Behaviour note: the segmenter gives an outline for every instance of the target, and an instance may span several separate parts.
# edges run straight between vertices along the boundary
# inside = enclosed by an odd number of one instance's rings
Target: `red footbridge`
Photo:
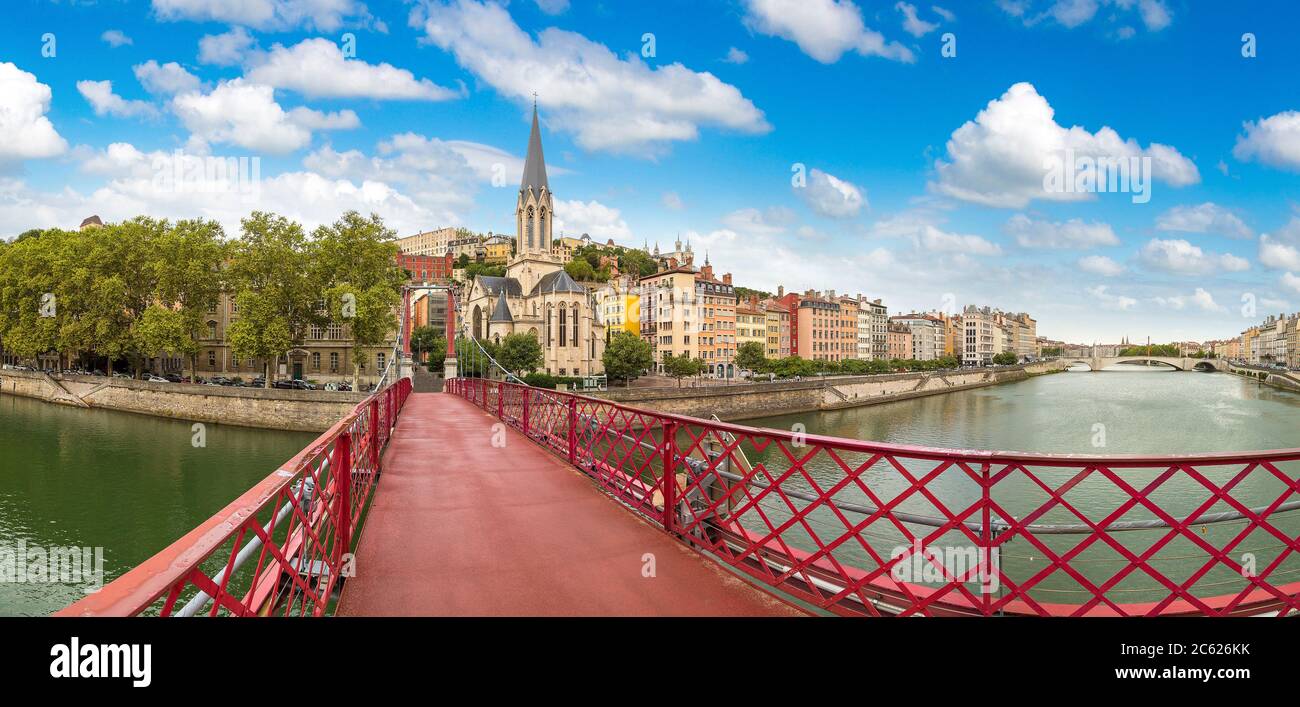
[[[392,615],[788,615],[792,614],[1036,616],[1295,615],[1300,606],[1299,450],[1169,457],[1065,456],[911,447],[801,434],[652,412],[592,397],[481,378],[452,378],[441,393],[412,394],[410,379],[403,377],[370,397],[307,448],[198,528],[59,615],[253,616]]]
[[[1300,612],[1300,449],[1161,457],[1065,455],[927,448],[812,435],[660,413],[597,398],[494,379],[485,366],[446,380],[442,393],[413,393],[411,378],[396,376],[306,448],[203,524],[58,616],[358,616],[707,615],[984,616],[1293,616]]]

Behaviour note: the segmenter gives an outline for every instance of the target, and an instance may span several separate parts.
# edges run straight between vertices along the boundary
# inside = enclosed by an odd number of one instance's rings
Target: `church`
[[[507,262],[505,277],[477,276],[471,286],[464,305],[465,326],[476,339],[498,343],[511,333],[528,333],[538,338],[543,352],[542,372],[559,376],[583,376],[603,373],[602,357],[605,349],[606,329],[598,314],[592,294],[587,287],[575,281],[564,269],[565,261],[552,244],[553,195],[549,187],[543,154],[537,109],[535,105],[516,211],[515,255]]]

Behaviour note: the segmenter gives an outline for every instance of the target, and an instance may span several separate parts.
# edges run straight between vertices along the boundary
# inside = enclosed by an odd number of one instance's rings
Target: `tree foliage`
[[[517,375],[529,374],[543,365],[543,352],[538,338],[529,333],[512,333],[505,337],[492,353],[494,357],[505,369]]]
[[[606,375],[611,379],[629,381],[653,366],[654,362],[650,344],[629,331],[615,331],[611,337],[602,356],[602,360]]]

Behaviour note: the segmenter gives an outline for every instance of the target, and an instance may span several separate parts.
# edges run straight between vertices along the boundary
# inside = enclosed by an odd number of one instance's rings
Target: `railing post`
[[[522,431],[527,437],[529,434],[530,391],[529,388],[522,388],[522,395],[523,399],[522,408]]]
[[[981,468],[981,483],[982,491],[981,506],[982,514],[980,540],[983,546],[979,557],[980,571],[984,575],[977,574],[977,580],[987,577],[987,573],[992,571],[992,546],[990,494],[990,463],[984,462]],[[981,587],[982,601],[982,614],[989,617],[992,612],[991,604],[992,598],[987,583],[982,583]]]
[[[330,462],[335,481],[336,513],[336,543],[333,555],[334,566],[330,568],[331,580],[336,579],[341,566],[343,554],[350,551],[352,473],[351,464],[351,431],[344,431],[336,440],[334,448],[334,459]]]
[[[498,419],[504,419],[504,399],[507,389],[506,384],[502,383],[498,388],[497,403],[497,413],[496,415]]]
[[[568,460],[571,465],[576,465],[577,459],[577,431],[576,429],[577,417],[576,409],[577,405],[577,399],[571,396],[568,400]]]
[[[664,421],[663,426],[663,435],[661,455],[663,460],[663,471],[661,489],[664,504],[662,522],[664,529],[671,534],[676,534],[676,471],[676,452],[675,448],[677,427],[676,421]]]
[[[379,451],[381,445],[379,423],[379,408],[378,401],[372,398],[369,407],[369,448],[372,473],[378,471],[380,455]]]

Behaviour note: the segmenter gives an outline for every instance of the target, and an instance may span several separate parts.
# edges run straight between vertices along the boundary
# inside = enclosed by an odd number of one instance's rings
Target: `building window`
[[[559,337],[560,346],[562,347],[566,346],[567,332],[567,310],[565,307],[561,306],[559,310]]]
[[[312,366],[313,370],[319,371],[321,366],[321,357],[320,352],[313,352],[311,355]]]
[[[208,364],[209,368],[215,368],[216,362],[215,351],[209,350],[208,353]]]
[[[330,352],[330,372],[337,372],[339,364],[339,356],[337,352]]]
[[[208,338],[213,340],[217,339],[217,323],[214,321],[207,321],[208,331]]]
[[[376,370],[382,372],[385,368],[385,354],[381,352],[376,354]]]

